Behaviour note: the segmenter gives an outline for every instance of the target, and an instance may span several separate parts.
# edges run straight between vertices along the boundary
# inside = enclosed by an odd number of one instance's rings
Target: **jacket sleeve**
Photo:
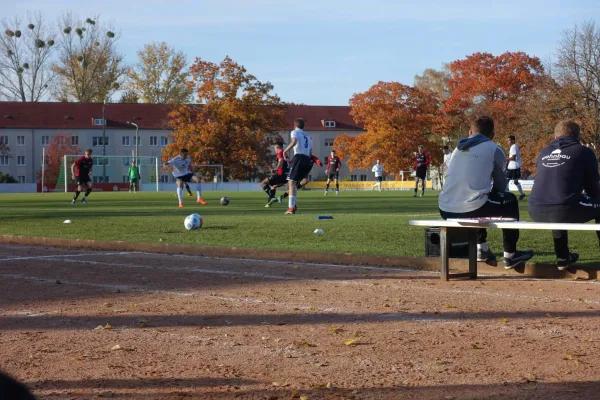
[[[503,151],[498,147],[494,154],[494,162],[492,174],[493,184],[493,190],[502,193],[506,192],[508,183],[504,169],[506,162],[506,157]]]
[[[430,164],[430,158],[429,153],[426,152],[425,155],[426,161],[425,159],[425,164],[428,168]]]
[[[413,170],[416,170],[418,166],[418,162],[416,156],[415,158],[414,164],[413,166]]]
[[[600,176],[598,170],[598,162],[596,157],[591,150],[587,149],[590,151],[586,151],[585,165],[584,178],[583,183],[584,189],[588,196],[596,199],[600,197]]]
[[[340,170],[342,165],[342,162],[340,158],[338,158],[337,161],[338,161],[337,164],[338,166],[336,172]]]

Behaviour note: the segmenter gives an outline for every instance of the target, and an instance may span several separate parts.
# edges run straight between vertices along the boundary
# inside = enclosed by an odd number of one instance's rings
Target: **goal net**
[[[136,158],[132,156],[99,156],[93,155],[93,167],[91,177],[95,190],[106,191],[118,191],[129,190],[129,168]],[[54,166],[54,169],[49,168],[48,162],[44,161],[46,166],[44,174],[44,191],[69,192],[75,190],[76,185],[71,175],[71,165],[82,155],[65,155],[61,161],[60,165]],[[158,191],[159,175],[159,157],[143,156],[137,157],[137,164],[140,176],[138,183],[138,189],[141,191]]]

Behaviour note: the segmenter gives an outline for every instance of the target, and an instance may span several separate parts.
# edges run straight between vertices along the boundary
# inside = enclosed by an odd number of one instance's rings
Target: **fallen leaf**
[[[112,347],[111,350],[112,351],[116,351],[123,350],[123,349],[120,345],[116,345]]]
[[[334,388],[333,383],[332,385],[329,381],[326,385],[327,390],[328,389],[332,389]]]
[[[446,304],[445,307],[449,309],[457,308],[457,307],[451,304]]]
[[[95,328],[93,329],[96,330],[103,330],[104,328],[104,326],[100,325]]]
[[[332,332],[336,333],[336,334],[344,332],[344,329],[340,327],[331,326],[333,327],[330,328]]]
[[[502,324],[505,324],[509,322],[509,319],[505,317],[502,317],[500,320],[501,325]]]
[[[132,303],[131,306],[131,308],[135,310],[137,307],[137,305]]]
[[[278,387],[285,387],[289,386],[289,383],[285,382],[286,383],[274,382],[273,381],[272,385]]]
[[[306,395],[301,395],[300,398],[300,400],[309,400],[309,397]]]
[[[111,325],[107,323],[104,327],[104,329],[112,329],[112,326]]]
[[[315,347],[317,346],[309,343],[303,342],[293,342],[293,345],[300,348],[306,348]]]
[[[573,356],[571,354],[567,354],[563,359],[564,360],[573,360]]]
[[[473,345],[472,343],[472,348],[478,350],[480,350],[484,348],[479,345],[480,344],[475,343]]]
[[[318,312],[319,310],[320,309],[316,307],[313,307],[309,309],[314,312]]]
[[[575,363],[576,365],[580,365],[584,363],[580,360],[578,358],[577,360],[576,358]]]
[[[326,362],[319,362],[314,364],[312,364],[316,367],[326,367],[330,365]]]
[[[355,339],[350,339],[352,340],[348,340],[344,342],[344,345],[348,346],[352,346],[357,344],[358,341]]]
[[[293,268],[295,269],[299,269],[299,266],[298,265],[294,265]]]
[[[526,382],[531,383],[537,382],[537,380],[536,376],[532,375],[526,378]]]
[[[594,341],[590,338],[586,338],[588,339],[582,339],[582,342],[590,342]]]
[[[580,302],[584,302],[584,299],[583,298],[579,298],[578,301]]]

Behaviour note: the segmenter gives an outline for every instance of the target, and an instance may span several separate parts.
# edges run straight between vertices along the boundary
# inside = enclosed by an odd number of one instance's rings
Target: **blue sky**
[[[273,82],[276,92],[286,101],[315,105],[346,105],[353,94],[365,90],[378,81],[397,81],[412,85],[415,75],[429,67],[438,68],[443,64],[482,50],[496,54],[506,51],[523,51],[539,57],[544,61],[550,60],[563,31],[586,19],[597,19],[600,15],[600,0],[519,0],[476,1],[310,0],[291,1],[287,0],[119,0],[88,1],[78,0],[0,0],[2,15],[25,14],[28,10],[41,11],[53,21],[62,13],[68,10],[84,18],[99,13],[104,21],[111,20],[120,34],[119,48],[126,56],[128,63],[134,61],[136,51],[146,43],[154,41],[165,41],[186,52],[190,60],[197,57],[217,63],[227,55],[243,65],[260,80]]]

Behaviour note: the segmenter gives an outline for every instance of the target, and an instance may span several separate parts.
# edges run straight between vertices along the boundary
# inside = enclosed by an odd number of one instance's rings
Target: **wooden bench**
[[[464,278],[477,279],[477,256],[476,229],[482,228],[489,229],[508,229],[531,230],[547,230],[584,231],[596,231],[600,230],[600,225],[592,224],[548,223],[540,223],[519,221],[513,222],[494,221],[482,222],[474,219],[470,221],[464,220],[457,221],[447,220],[413,220],[409,221],[409,225],[413,226],[428,227],[438,227],[440,230],[440,249],[441,279],[447,281],[451,278]],[[469,272],[449,274],[449,250],[450,244],[448,240],[448,230],[468,229],[469,243]],[[551,239],[549,235],[548,239],[549,243]]]

